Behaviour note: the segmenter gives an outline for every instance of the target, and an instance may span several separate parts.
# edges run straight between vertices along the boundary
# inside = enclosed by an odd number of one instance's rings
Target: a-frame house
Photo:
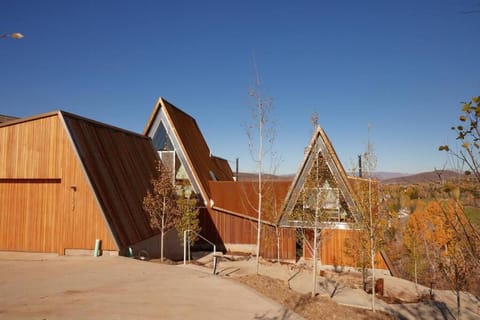
[[[340,229],[351,229],[354,223],[359,219],[358,210],[350,183],[343,167],[329,139],[321,127],[317,127],[307,148],[302,162],[291,185],[285,200],[285,209],[279,220],[279,225],[287,227],[302,227],[313,228],[313,219],[300,219],[304,213],[312,214],[316,206],[307,203],[317,200],[321,203],[319,208],[324,216],[317,221],[323,227],[330,227]],[[295,214],[300,210],[302,214]]]
[[[300,237],[296,242],[302,244],[303,257],[310,258],[312,254],[313,231],[315,227],[321,230],[320,237],[319,256],[322,264],[340,266],[359,266],[359,253],[358,240],[360,231],[358,226],[362,218],[357,201],[361,200],[357,195],[355,185],[359,178],[348,177],[331,143],[323,129],[318,125],[307,148],[302,162],[286,196],[284,210],[278,221],[279,226],[283,228],[295,228]],[[388,269],[381,255],[377,255],[377,268]]]
[[[159,232],[151,228],[142,208],[143,198],[150,186],[150,182],[155,172],[155,162],[158,158],[152,147],[151,140],[145,136],[62,111],[56,111],[31,117],[10,120],[0,124],[0,250],[56,253],[61,255],[78,250],[94,250],[96,239],[101,240],[103,250],[121,254],[127,252],[129,247],[138,247],[152,239]]]
[[[144,130],[144,135],[152,139],[153,145],[163,163],[175,173],[172,176],[175,180],[177,186],[181,186],[185,189],[195,194],[203,206],[209,206],[210,192],[208,181],[233,181],[233,174],[228,162],[224,159],[213,156],[194,118],[167,101],[163,98],[159,98],[156,104]]]
[[[144,134],[152,139],[155,149],[164,163],[174,171],[175,184],[180,188],[186,189],[196,196],[198,200],[201,232],[209,241],[213,241],[220,250],[228,251],[255,252],[255,247],[257,231],[257,215],[254,209],[256,206],[255,183],[251,181],[234,181],[232,170],[226,160],[213,156],[194,118],[162,98],[159,98],[145,127]],[[262,241],[261,255],[265,257],[277,258],[277,251],[271,243],[276,244],[276,215],[263,221],[266,231],[262,234],[270,241]],[[282,258],[294,260],[295,256],[295,240],[294,233],[290,230],[281,231]],[[281,212],[283,201],[290,182],[281,181],[269,184],[272,192],[275,196],[272,206],[276,207],[276,212]]]

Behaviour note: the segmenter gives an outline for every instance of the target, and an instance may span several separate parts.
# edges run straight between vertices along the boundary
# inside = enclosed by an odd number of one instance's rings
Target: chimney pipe
[[[236,181],[240,180],[239,179],[239,159],[237,156],[236,161],[236,168],[235,173]]]
[[[362,177],[362,159],[361,155],[358,155],[358,159],[359,173],[359,177]]]

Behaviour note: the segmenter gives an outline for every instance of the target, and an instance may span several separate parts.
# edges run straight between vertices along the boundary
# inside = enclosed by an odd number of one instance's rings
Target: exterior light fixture
[[[13,33],[9,34],[5,33],[4,34],[0,34],[0,38],[7,38],[20,39],[24,38],[24,35],[21,33],[16,32],[18,33]]]

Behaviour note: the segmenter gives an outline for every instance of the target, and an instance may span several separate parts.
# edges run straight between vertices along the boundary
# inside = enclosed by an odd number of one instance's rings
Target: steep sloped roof
[[[119,249],[124,248],[152,236],[159,231],[150,228],[148,219],[143,211],[142,202],[147,190],[151,188],[151,180],[155,173],[155,162],[158,158],[151,141],[148,137],[63,111],[55,111],[34,116],[16,119],[0,124],[0,126],[8,126],[55,115],[59,117],[72,143],[73,150],[77,155],[102,212]]]
[[[340,191],[355,220],[359,219],[357,214],[358,210],[353,195],[353,191],[348,178],[344,169],[331,143],[323,129],[319,125],[313,135],[304,157],[286,197],[285,208],[279,220],[280,225],[288,225],[287,218],[292,211],[297,201],[307,177],[315,161],[316,157],[320,154],[322,158],[325,162],[328,169],[335,180]]]
[[[212,156],[209,148],[194,118],[167,101],[163,98],[159,98],[150,117],[144,130],[144,134],[151,137],[155,134],[156,126],[159,122],[158,118],[161,117],[168,132],[177,152],[181,153],[180,156],[184,156],[185,161],[184,165],[187,169],[187,173],[193,175],[190,179],[193,183],[197,183],[201,193],[205,200],[210,197],[210,191],[208,181],[214,180],[223,181],[233,181],[233,174],[231,169],[226,160]]]
[[[251,181],[209,181],[211,193],[211,204],[215,210],[253,220],[258,219],[257,207],[258,209],[258,181],[249,180]],[[263,220],[272,224],[275,223],[282,211],[285,197],[292,180],[265,180],[262,184],[262,191],[263,197],[262,208]]]
[[[224,181],[232,181],[233,177],[233,173],[229,164],[227,160],[219,157],[213,156],[212,155],[211,160],[215,169],[216,170],[212,170],[217,173],[216,174],[217,180]]]
[[[9,116],[0,114],[0,123],[6,122],[9,121],[16,119],[18,119],[17,117]]]
[[[141,135],[65,112],[58,111],[64,122],[76,152],[81,162],[114,237],[119,247],[123,248],[152,236],[155,232],[150,226],[142,207],[143,198],[150,187],[150,182],[155,172],[155,163],[157,157],[150,139]]]

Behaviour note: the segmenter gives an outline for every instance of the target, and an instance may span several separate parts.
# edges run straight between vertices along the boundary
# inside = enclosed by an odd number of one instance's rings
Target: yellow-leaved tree
[[[175,226],[178,220],[181,216],[181,212],[178,208],[176,200],[177,198],[174,186],[173,184],[170,170],[159,160],[156,165],[156,176],[151,180],[152,190],[149,190],[143,200],[143,209],[147,214],[151,227],[159,229],[161,233],[161,242],[160,247],[162,262],[164,259],[164,237],[166,232]]]
[[[416,210],[410,215],[402,235],[403,237],[403,244],[408,254],[409,258],[405,267],[406,271],[414,278],[416,286],[418,283],[418,277],[422,278],[428,269],[428,263],[425,233],[426,233],[427,227],[425,220],[425,204],[418,201]]]
[[[457,299],[457,316],[460,317],[460,295],[461,291],[468,289],[468,281],[470,272],[475,263],[469,252],[465,250],[468,240],[464,238],[461,233],[456,232],[460,225],[465,224],[467,219],[463,213],[463,209],[456,200],[445,200],[443,201],[433,201],[428,204],[425,209],[423,222],[425,226],[424,231],[426,254],[432,263],[434,273],[439,272],[450,287],[456,293]]]

